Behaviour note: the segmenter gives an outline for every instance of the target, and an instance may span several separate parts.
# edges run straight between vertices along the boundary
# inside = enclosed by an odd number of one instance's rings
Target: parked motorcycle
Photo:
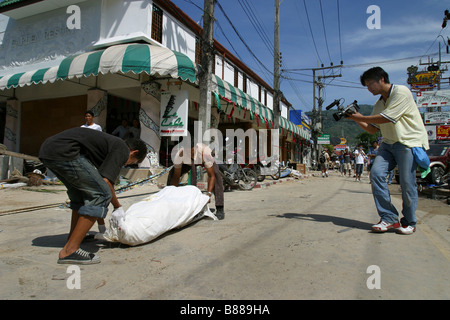
[[[277,160],[273,162],[272,164],[273,157],[271,157],[266,160],[262,159],[261,159],[259,163],[253,165],[253,169],[256,173],[258,182],[260,182],[264,181],[266,176],[270,176],[273,180],[277,180],[280,178],[281,172],[281,165],[279,161]],[[268,166],[269,161],[272,165]]]
[[[252,190],[257,182],[257,177],[256,172],[249,168],[242,168],[239,164],[233,163],[234,164],[227,165],[223,164],[219,164],[219,170],[223,178],[224,186],[227,185],[231,187],[237,187],[242,190]]]

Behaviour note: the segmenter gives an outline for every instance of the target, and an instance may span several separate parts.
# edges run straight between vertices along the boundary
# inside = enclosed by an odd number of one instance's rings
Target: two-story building
[[[198,75],[201,52],[200,40],[202,28],[169,0],[57,0],[3,0],[0,4],[0,139],[9,150],[37,156],[41,144],[46,138],[65,129],[83,124],[85,110],[92,110],[104,131],[111,133],[125,118],[131,124],[132,120],[139,119],[141,138],[147,143],[149,150],[149,166],[161,162],[160,153],[167,153],[170,141],[161,126],[161,106],[167,103],[167,93],[173,94],[186,110],[188,129],[198,119],[199,89]],[[215,56],[212,79],[212,125],[219,128],[268,129],[273,128],[273,89],[257,75],[219,43],[214,41]],[[289,101],[283,100],[280,124],[281,146],[288,142],[302,146],[309,141],[309,133],[288,120]]]

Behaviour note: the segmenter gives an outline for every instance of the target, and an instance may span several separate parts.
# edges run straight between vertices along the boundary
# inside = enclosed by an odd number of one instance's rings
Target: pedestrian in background
[[[328,165],[330,158],[329,154],[324,150],[322,150],[322,152],[319,158],[319,161],[321,166],[322,176],[323,178],[328,177]]]
[[[102,131],[102,127],[94,122],[94,113],[90,110],[89,110],[85,112],[85,124],[81,125],[81,127],[86,128],[94,129],[95,130]]]
[[[354,152],[355,160],[355,181],[360,181],[363,170],[366,157],[367,157],[363,149],[363,147],[361,143],[355,150]]]

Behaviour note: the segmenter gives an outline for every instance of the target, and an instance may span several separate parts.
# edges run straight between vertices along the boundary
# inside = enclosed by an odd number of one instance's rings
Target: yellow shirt
[[[381,131],[383,138],[383,142],[390,144],[398,142],[410,148],[417,147],[422,147],[429,150],[428,136],[421,116],[418,108],[414,100],[411,92],[406,86],[398,85],[393,86],[390,95],[386,102],[381,98],[378,100],[373,109],[372,115],[380,115],[391,122],[375,125]]]

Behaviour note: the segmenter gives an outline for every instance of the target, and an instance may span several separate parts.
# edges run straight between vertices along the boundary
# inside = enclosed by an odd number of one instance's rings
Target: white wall
[[[113,44],[116,42],[136,38],[150,38],[151,32],[151,23],[152,5],[150,1],[109,0],[101,1],[101,27],[99,43],[96,44]],[[99,4],[98,0],[91,1]]]
[[[179,22],[166,12],[164,12],[163,17],[163,31],[162,44],[166,47],[172,50],[180,52],[186,55],[193,61],[195,61],[196,35],[190,31],[182,25]]]
[[[10,73],[14,73],[23,72],[55,65],[65,57],[77,53],[84,52],[98,40],[100,29],[100,1],[96,0],[94,1],[86,1],[78,4],[81,11],[81,29],[75,29],[71,30],[67,28],[67,21],[71,15],[66,13],[66,8],[58,9],[17,20],[1,16],[0,23],[0,74],[5,74],[5,69]]]

